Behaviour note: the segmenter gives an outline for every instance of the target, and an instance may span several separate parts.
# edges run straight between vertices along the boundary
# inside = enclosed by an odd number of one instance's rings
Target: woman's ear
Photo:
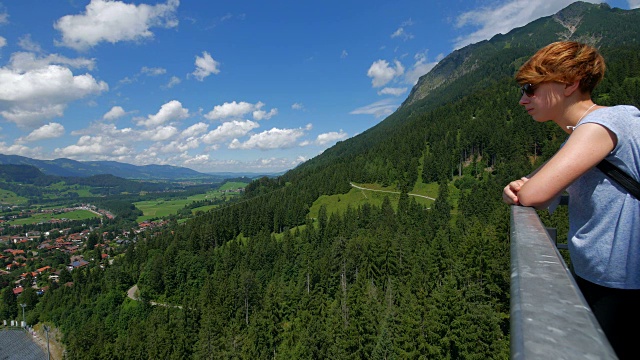
[[[579,87],[580,83],[580,81],[579,79],[569,84],[565,84],[565,88],[564,92],[565,96],[569,96],[573,94],[576,91],[580,91]]]

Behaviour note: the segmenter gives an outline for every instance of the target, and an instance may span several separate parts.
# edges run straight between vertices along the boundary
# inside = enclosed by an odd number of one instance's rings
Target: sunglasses
[[[525,94],[529,97],[531,97],[534,95],[535,91],[535,86],[529,83],[528,83],[521,86],[520,85],[521,95]]]

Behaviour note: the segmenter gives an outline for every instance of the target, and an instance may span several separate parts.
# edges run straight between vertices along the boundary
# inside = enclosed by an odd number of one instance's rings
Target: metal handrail
[[[511,299],[510,304],[511,326],[511,359],[617,359],[616,355],[581,293],[574,279],[535,210],[529,207],[511,206]]]

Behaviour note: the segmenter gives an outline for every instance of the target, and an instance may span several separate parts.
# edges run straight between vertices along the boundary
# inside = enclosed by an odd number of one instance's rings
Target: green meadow
[[[348,193],[328,196],[324,195],[319,198],[315,201],[310,209],[309,217],[316,219],[321,206],[326,206],[328,214],[336,212],[342,214],[350,206],[355,209],[367,203],[377,206],[381,205],[385,197],[388,197],[394,209],[396,209],[400,194],[395,187],[383,187],[378,184],[356,184],[352,184],[365,189],[360,189],[353,187]],[[436,198],[438,189],[438,184],[425,184],[416,188],[409,194],[416,194]],[[417,196],[410,195],[420,204],[430,207],[433,202],[433,200]]]
[[[22,205],[27,203],[27,198],[21,197],[10,191],[2,189],[0,189],[0,204],[5,205]]]
[[[57,214],[41,213],[35,214],[27,218],[19,219],[8,221],[9,225],[19,225],[30,224],[45,223],[52,219],[56,219],[63,220],[61,219],[72,220],[81,220],[93,218],[98,217],[98,215],[90,211],[86,210],[76,210],[68,212]]]
[[[181,199],[174,199],[168,200],[156,199],[148,201],[143,201],[134,203],[135,206],[143,212],[143,216],[138,217],[137,221],[140,222],[156,218],[160,218],[177,214],[178,211],[195,201],[210,200],[221,198],[225,195],[228,199],[239,195],[236,193],[226,193],[223,191],[243,188],[248,184],[240,182],[227,182],[219,188],[205,193],[191,196]],[[216,207],[214,205],[209,205],[192,209],[192,213],[199,211],[204,212]]]

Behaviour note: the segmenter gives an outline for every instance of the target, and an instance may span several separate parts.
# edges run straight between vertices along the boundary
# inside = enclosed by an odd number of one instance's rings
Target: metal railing
[[[511,326],[511,359],[618,359],[593,314],[589,308],[567,266],[536,212],[533,208],[518,206],[511,206],[511,284],[510,288],[511,300],[510,306]]]

